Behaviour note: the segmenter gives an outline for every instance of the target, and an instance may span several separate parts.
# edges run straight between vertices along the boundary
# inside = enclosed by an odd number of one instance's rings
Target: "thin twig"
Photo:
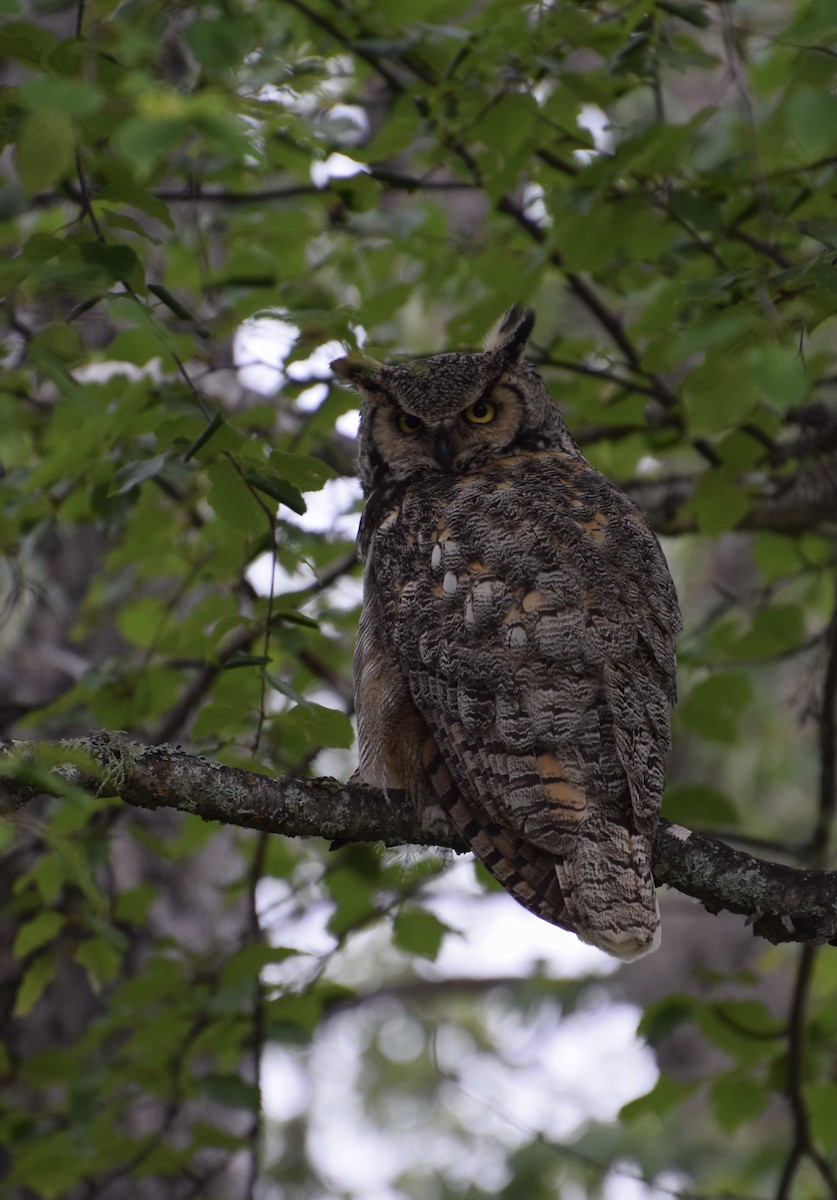
[[[253,1083],[259,1098],[259,1105],[249,1132],[250,1154],[248,1173],[244,1193],[248,1200],[252,1200],[261,1174],[263,1120],[261,1098],[262,1066],[265,1041],[265,1000],[261,979],[257,976],[253,982],[253,995],[250,1054]],[[248,874],[248,945],[261,945],[264,936],[258,911],[257,896],[258,885],[263,877],[270,835],[262,833],[257,837]]]
[[[82,216],[89,220],[98,241],[104,244],[105,240],[91,203],[85,174],[82,165],[80,149],[77,149],[75,155],[76,170],[81,196]]]
[[[791,1110],[794,1131],[792,1144],[783,1168],[775,1200],[790,1200],[792,1183],[803,1160],[807,1157],[817,1170],[828,1190],[830,1200],[837,1200],[837,1176],[812,1139],[809,1116],[804,1094],[804,1064],[807,1004],[817,949],[807,944],[801,950],[789,1017],[786,1094]]]
[[[273,534],[270,569],[270,582],[267,599],[267,609],[264,623],[262,653],[265,660],[269,659],[276,589],[276,571],[277,563],[276,528],[273,522],[271,526]],[[252,745],[252,753],[254,758],[258,750],[267,714],[267,700],[268,674],[266,670],[262,668],[261,676],[259,709],[255,733]]]
[[[812,860],[818,867],[826,864],[837,801],[837,581],[835,588],[835,605],[829,628],[828,639],[828,652],[823,683],[821,705],[819,717],[819,748],[820,770],[818,816],[816,826],[809,845]]]
[[[303,14],[310,22],[327,32],[337,43],[344,46],[373,69],[386,83],[395,94],[400,95],[405,91],[404,85],[389,69],[383,65],[379,57],[366,47],[355,43],[349,36],[345,34],[328,18],[312,9],[301,0],[286,0],[286,2]]]
[[[785,269],[793,267],[795,263],[785,255],[783,251],[774,244],[764,239],[755,236],[732,225],[725,230],[725,234],[731,239],[741,241],[752,249],[769,257],[779,266]]]
[[[326,197],[346,183],[335,178],[322,185],[310,184],[291,185],[248,192],[237,192],[226,190],[206,191],[159,189],[152,192],[155,198],[165,202],[194,202],[234,205],[259,204],[316,195]],[[474,190],[477,185],[467,180],[422,178],[372,167],[366,173],[370,178],[379,180],[393,189],[411,191],[425,190],[438,191],[451,191]]]

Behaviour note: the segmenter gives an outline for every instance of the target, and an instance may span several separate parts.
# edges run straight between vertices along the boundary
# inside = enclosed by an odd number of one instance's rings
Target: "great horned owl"
[[[403,788],[418,804],[440,804],[490,873],[528,910],[622,959],[634,959],[659,945],[659,916],[649,859],[664,785],[664,756],[670,745],[669,706],[675,699],[674,639],[681,627],[675,590],[659,545],[640,511],[583,458],[537,371],[522,359],[535,315],[516,306],[494,327],[483,352],[452,352],[394,365],[343,357],[332,364],[335,375],[363,392],[358,466],[366,503],[358,542],[365,561],[364,601],[354,662],[361,780],[392,793]]]

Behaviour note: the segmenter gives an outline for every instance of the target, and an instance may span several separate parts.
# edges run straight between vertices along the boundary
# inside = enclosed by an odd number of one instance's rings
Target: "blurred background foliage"
[[[360,596],[354,555],[353,396],[331,385],[327,363],[344,346],[392,356],[472,345],[514,300],[538,310],[532,353],[589,459],[636,498],[663,537],[687,618],[666,816],[795,866],[834,867],[837,454],[837,9],[831,0],[512,2],[508,0],[208,0],[204,3],[2,0],[0,219],[3,377],[0,387],[0,725],[9,736],[49,739],[107,726],[148,742],[170,741],[268,775],[351,772],[351,652]],[[652,959],[621,969],[516,909],[466,863],[383,858],[371,847],[280,840],[69,792],[0,824],[0,1179],[9,1200],[218,1197],[511,1198],[837,1198],[837,962],[833,948],[767,947],[736,919],[713,916],[675,894],[663,896],[664,948]]]

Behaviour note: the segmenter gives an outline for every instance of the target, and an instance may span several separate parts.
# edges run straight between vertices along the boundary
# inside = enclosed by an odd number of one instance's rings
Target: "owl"
[[[336,377],[362,392],[358,471],[366,501],[358,540],[364,563],[364,598],[354,665],[360,780],[383,789],[393,802],[405,791],[415,805],[441,807],[493,877],[531,912],[623,960],[635,959],[659,946],[659,913],[651,870],[651,849],[664,785],[664,758],[670,744],[670,706],[676,699],[674,640],[681,627],[676,594],[661,548],[639,509],[584,459],[538,373],[523,357],[535,315],[515,305],[497,324],[480,352],[450,352],[392,365],[349,356],[331,364]]]

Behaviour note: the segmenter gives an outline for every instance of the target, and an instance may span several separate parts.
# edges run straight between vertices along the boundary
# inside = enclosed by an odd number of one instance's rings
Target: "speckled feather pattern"
[[[440,354],[415,366],[337,363],[334,370],[364,390],[359,464],[367,498],[360,542],[365,561],[364,605],[354,667],[362,779],[388,789],[405,789],[422,802],[441,802],[488,870],[529,910],[622,958],[635,958],[657,946],[659,920],[649,856],[664,786],[664,759],[669,746],[669,708],[675,698],[674,639],[681,625],[674,588],[659,544],[638,509],[582,458],[537,372],[519,360],[533,318],[514,309],[484,353]],[[397,424],[405,412],[421,421],[419,430],[404,434]],[[463,414],[473,406],[491,418],[473,427]],[[436,456],[442,435],[446,449],[443,466]]]

